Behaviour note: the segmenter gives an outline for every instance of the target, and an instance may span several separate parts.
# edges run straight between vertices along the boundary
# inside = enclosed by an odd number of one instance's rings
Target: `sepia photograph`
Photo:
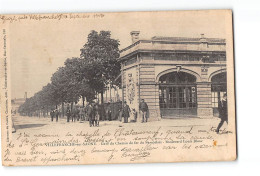
[[[7,166],[63,165],[174,162],[201,161],[226,161],[235,160],[237,156],[236,143],[236,126],[232,14],[232,10],[198,10],[196,11],[163,11],[141,12],[95,13],[27,14],[21,15],[0,15],[1,29],[1,61],[2,165]]]

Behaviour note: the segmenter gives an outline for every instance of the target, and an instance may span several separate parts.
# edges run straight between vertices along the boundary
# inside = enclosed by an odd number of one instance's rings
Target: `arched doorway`
[[[196,116],[197,112],[197,109],[196,78],[195,76],[188,73],[182,72],[172,72],[161,76],[159,79],[159,101],[161,114],[163,118],[177,117],[184,116],[182,117]]]
[[[212,84],[211,88],[212,98],[212,102],[213,114],[214,116],[218,116],[219,115],[218,110],[218,104],[221,99],[223,96],[227,91],[227,76],[226,72],[221,72],[223,73],[219,73],[213,76],[212,76],[211,80]]]

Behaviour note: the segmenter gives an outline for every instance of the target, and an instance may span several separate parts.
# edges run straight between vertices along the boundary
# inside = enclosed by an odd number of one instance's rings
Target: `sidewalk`
[[[216,126],[219,122],[219,118],[215,117],[211,117],[213,118],[190,118],[166,119],[162,119],[159,121],[153,121],[145,123],[141,123],[141,121],[135,122],[123,123],[116,120],[112,121],[100,121],[100,125],[99,128],[106,127],[137,127],[135,126],[142,127],[154,127],[158,126],[165,127],[174,127],[195,126]],[[89,127],[89,123],[90,122],[86,121],[67,122],[66,118],[59,118],[58,122],[54,119],[53,123],[50,118],[51,117],[38,117],[18,116],[14,116],[13,119],[16,130],[27,129],[38,129],[51,127],[64,126],[72,128],[78,128],[85,127],[85,128]]]

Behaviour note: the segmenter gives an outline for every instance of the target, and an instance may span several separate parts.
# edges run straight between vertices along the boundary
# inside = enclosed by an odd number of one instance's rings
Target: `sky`
[[[176,11],[176,12],[130,13],[105,13],[103,18],[68,19],[58,20],[39,20],[41,21],[27,20],[10,23],[9,27],[11,70],[11,93],[12,99],[17,98],[23,98],[26,91],[30,98],[49,82],[52,75],[58,68],[64,65],[64,61],[68,58],[76,57],[80,57],[80,50],[87,41],[87,37],[91,30],[107,30],[111,31],[112,38],[120,40],[120,50],[131,44],[130,32],[134,30],[140,31],[140,39],[149,39],[155,36],[182,37],[200,37],[200,34],[204,33],[205,37],[216,38],[226,38],[226,20],[223,11]]]

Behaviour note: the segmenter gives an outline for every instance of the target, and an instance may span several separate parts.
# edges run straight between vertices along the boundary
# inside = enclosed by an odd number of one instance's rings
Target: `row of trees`
[[[20,105],[19,112],[22,114],[31,115],[34,113],[41,111],[47,112],[61,104],[64,113],[64,103],[70,103],[72,108],[73,104],[78,102],[81,97],[84,105],[84,101],[92,101],[95,97],[96,94],[101,93],[101,101],[103,104],[103,92],[107,85],[115,86],[119,86],[119,83],[114,82],[115,78],[120,74],[120,64],[118,60],[119,56],[119,41],[111,38],[111,31],[100,31],[99,33],[95,31],[91,31],[89,35],[86,43],[81,50],[80,58],[71,58],[66,60],[63,67],[59,67],[57,71],[51,76],[51,81],[32,97],[27,99],[24,104]]]

